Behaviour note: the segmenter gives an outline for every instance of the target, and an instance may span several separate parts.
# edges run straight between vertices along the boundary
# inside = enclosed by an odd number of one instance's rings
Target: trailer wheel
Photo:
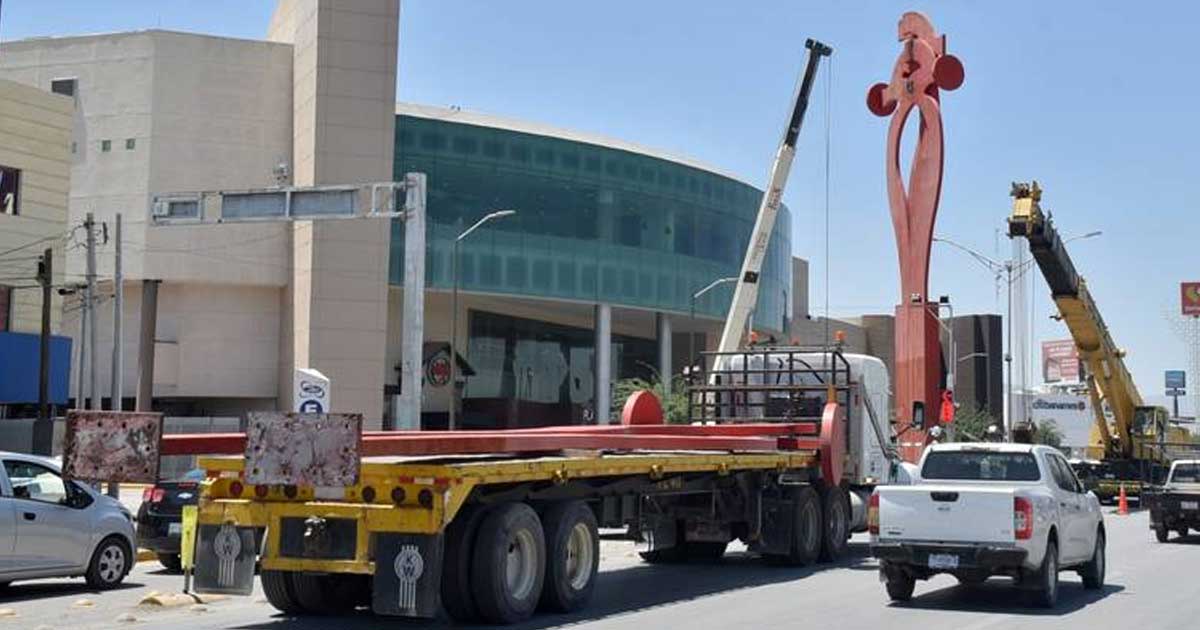
[[[805,566],[817,560],[821,552],[823,525],[821,503],[817,493],[810,485],[791,490],[791,497],[793,505],[791,540],[791,549],[787,554],[769,555],[765,557],[770,563],[787,566]]]
[[[840,487],[834,486],[827,489],[823,494],[823,517],[822,542],[819,555],[820,562],[834,562],[844,556],[848,548],[849,536],[849,511],[848,498],[845,491]]]
[[[353,609],[360,600],[364,587],[355,580],[355,576],[335,574],[316,574],[300,572],[287,572],[296,601],[306,612],[321,615],[333,615],[343,613]]]
[[[572,612],[583,608],[592,596],[598,571],[600,555],[598,525],[592,509],[582,501],[569,501],[555,504],[545,512],[542,519],[546,542],[546,562],[545,575],[540,604],[542,608],[559,612]]]
[[[470,579],[475,595],[475,602],[481,617],[490,623],[505,624],[518,622],[532,615],[540,599],[543,584],[546,552],[544,531],[537,513],[525,503],[510,503],[495,507],[481,522],[473,550]]]
[[[274,608],[287,615],[299,615],[307,612],[305,608],[301,606],[296,597],[291,584],[288,572],[272,570],[262,570],[260,577],[264,593],[268,601]]]
[[[443,606],[450,617],[459,622],[478,621],[479,615],[471,585],[471,568],[473,551],[480,524],[487,512],[485,508],[478,506],[466,506],[459,511],[448,527],[445,534],[441,596]]]

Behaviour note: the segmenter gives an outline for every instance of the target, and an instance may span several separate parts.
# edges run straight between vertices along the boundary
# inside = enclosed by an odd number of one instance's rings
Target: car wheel
[[[1086,589],[1095,590],[1102,588],[1104,584],[1106,564],[1106,538],[1102,529],[1097,534],[1095,546],[1092,557],[1084,567],[1080,573],[1083,580],[1083,584]]]
[[[891,601],[898,602],[907,602],[911,600],[915,587],[915,578],[904,573],[898,572],[893,572],[886,577],[885,587],[888,595]]]
[[[87,584],[93,588],[102,590],[114,588],[119,585],[132,567],[132,555],[126,543],[117,536],[111,536],[101,541],[95,550],[85,576]]]
[[[160,553],[156,555],[159,562],[167,571],[174,573],[182,572],[182,564],[180,554],[174,554]]]
[[[1156,538],[1159,543],[1167,543],[1169,536],[1169,531],[1165,525],[1159,525],[1155,527],[1155,534]]]
[[[1189,530],[1189,528],[1184,526],[1185,527],[1180,527],[1176,529],[1176,533],[1181,537],[1187,537]]]
[[[1038,582],[1037,589],[1034,594],[1034,601],[1040,608],[1052,608],[1057,604],[1058,584],[1058,555],[1057,544],[1051,540],[1047,545],[1042,565],[1037,574]]]

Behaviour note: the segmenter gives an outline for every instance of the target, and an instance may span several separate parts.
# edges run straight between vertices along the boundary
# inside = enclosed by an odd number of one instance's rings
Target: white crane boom
[[[791,116],[773,163],[767,186],[762,198],[718,348],[721,353],[732,352],[737,350],[758,296],[760,274],[796,149],[796,144],[807,107],[819,60],[832,53],[832,49],[823,43],[810,39],[806,43],[809,54],[803,78],[796,95]]]

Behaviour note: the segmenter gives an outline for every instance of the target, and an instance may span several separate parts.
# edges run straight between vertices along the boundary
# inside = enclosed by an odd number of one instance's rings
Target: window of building
[[[0,209],[5,215],[20,215],[20,190],[21,170],[14,168],[0,165]]]
[[[619,216],[617,228],[617,239],[620,244],[635,247],[641,246],[642,224],[641,217],[634,213],[630,213]]]
[[[587,171],[597,173],[601,171],[601,159],[597,156],[592,155],[587,157],[585,163],[585,167]]]
[[[511,159],[518,162],[527,163],[530,159],[530,150],[528,146],[523,144],[512,144],[509,153]]]
[[[613,159],[605,161],[605,171],[607,175],[615,177],[619,174],[619,165],[617,161]]]
[[[578,170],[580,165],[580,160],[578,155],[573,153],[565,153],[560,155],[560,162],[563,167],[573,170]]]
[[[478,150],[478,143],[476,139],[467,137],[455,137],[452,142],[452,149],[455,153],[467,155],[476,153]]]
[[[196,219],[200,217],[200,204],[198,200],[192,199],[179,199],[175,200],[163,200],[156,202],[154,219]]]
[[[134,150],[136,145],[136,139],[132,138],[127,138],[125,141],[125,148],[127,151]]]
[[[547,148],[542,148],[537,151],[536,156],[536,163],[543,165],[553,165],[554,161],[554,155],[553,151]]]
[[[101,152],[111,152],[111,140],[101,140]]]
[[[420,140],[421,148],[429,150],[444,150],[446,143],[446,137],[440,133],[430,132],[421,133]]]
[[[503,157],[504,153],[504,143],[494,140],[484,141],[483,148],[483,154],[487,157],[495,159],[499,159]]]
[[[50,89],[52,93],[58,94],[66,96],[75,97],[77,93],[77,78],[63,78],[61,79],[55,79],[51,80]]]
[[[12,287],[4,285],[0,285],[0,332],[6,332],[10,330],[11,293]]]

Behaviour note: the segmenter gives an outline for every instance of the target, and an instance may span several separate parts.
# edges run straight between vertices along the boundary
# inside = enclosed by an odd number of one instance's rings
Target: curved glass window
[[[691,311],[691,294],[718,278],[738,275],[762,192],[741,182],[667,160],[596,145],[488,127],[399,115],[396,123],[395,176],[419,171],[428,175],[426,283],[432,288],[450,289],[450,251],[458,222],[465,228],[490,211],[513,208],[519,214],[484,225],[462,243],[460,286],[463,290],[577,300],[684,313]],[[767,251],[754,326],[780,332],[786,328],[784,320],[791,281],[790,212],[782,207]],[[697,314],[724,318],[733,290],[727,284],[704,295],[695,305]],[[389,276],[393,284],[402,284],[403,223],[394,222]]]

